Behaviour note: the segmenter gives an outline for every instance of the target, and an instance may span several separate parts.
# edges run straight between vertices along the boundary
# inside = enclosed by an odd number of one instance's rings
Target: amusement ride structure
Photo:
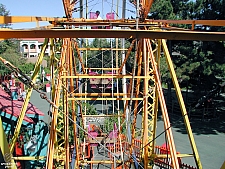
[[[153,168],[158,166],[162,168],[189,168],[181,162],[183,157],[193,157],[196,164],[195,168],[201,169],[202,165],[200,159],[179,85],[167,45],[167,40],[203,40],[217,41],[225,39],[225,32],[200,32],[194,31],[194,26],[198,24],[212,26],[225,26],[225,22],[220,20],[158,20],[146,19],[154,0],[132,1],[136,8],[136,19],[125,19],[125,11],[122,12],[123,18],[114,18],[114,13],[109,13],[109,19],[98,19],[94,13],[92,19],[84,18],[82,13],[80,18],[73,18],[73,12],[78,2],[74,0],[62,0],[66,17],[62,18],[34,17],[0,16],[0,24],[24,22],[32,22],[49,21],[49,26],[23,30],[0,29],[0,39],[19,38],[46,38],[39,56],[31,80],[22,71],[3,58],[1,60],[12,72],[17,78],[27,86],[27,93],[12,138],[9,143],[4,137],[4,142],[1,146],[3,157],[6,154],[11,155],[10,161],[13,165],[16,161],[43,161],[44,166],[48,169],[55,168],[90,168],[102,164],[110,168]],[[48,126],[46,152],[39,156],[36,154],[13,157],[16,144],[31,95],[33,90],[38,91],[43,99],[50,104],[51,121]],[[178,153],[176,149],[160,78],[160,57],[165,57],[175,89],[193,154]],[[39,72],[46,48],[50,42],[51,60],[51,94],[50,98],[36,87],[35,81]],[[116,47],[111,45],[111,48],[85,48],[83,38],[120,38],[121,48]],[[89,66],[87,55],[89,51],[111,52],[111,63],[98,68]],[[156,147],[156,129],[158,113],[158,108],[161,111],[164,123],[165,133],[167,140],[165,147]],[[92,115],[88,113],[87,103],[95,102],[111,104],[112,112],[101,111],[104,113]],[[117,119],[115,123],[110,123],[112,130],[103,133],[103,124],[90,122],[90,118],[104,121],[106,119]],[[135,49],[132,68],[132,72],[127,73],[126,64],[134,47]],[[191,30],[183,30],[170,27],[170,24],[188,24],[193,26]],[[55,44],[61,42],[61,58],[56,58],[55,53]],[[137,132],[137,117],[140,113],[142,118],[142,129]],[[94,152],[104,150],[104,159],[95,158]],[[130,47],[125,49],[124,42],[129,37],[132,41]],[[71,136],[73,140],[73,145],[70,140]],[[79,6],[83,6],[82,0]],[[15,164],[11,168],[17,168]]]

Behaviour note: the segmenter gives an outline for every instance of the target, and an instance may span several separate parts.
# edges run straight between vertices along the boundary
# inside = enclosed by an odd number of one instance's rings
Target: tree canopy
[[[193,88],[203,83],[205,88],[210,88],[214,83],[218,83],[217,78],[223,78],[223,73],[225,69],[225,43],[222,41],[215,42],[189,41],[168,41],[171,45],[171,54],[176,53],[172,57],[178,78],[180,79],[181,85],[185,84]],[[196,19],[211,20],[225,19],[225,0],[198,0],[194,1],[184,0],[155,0],[148,16],[155,19]],[[88,51],[87,55],[88,61],[88,67],[108,67],[115,66],[116,63],[115,52],[108,51]],[[18,46],[18,41],[14,39],[0,41],[0,55],[8,60],[17,66],[25,64],[25,59],[21,59]],[[86,47],[115,48],[115,40],[110,39],[98,39],[96,38]],[[196,25],[196,30],[213,31],[224,31],[225,27],[211,27],[203,25]],[[162,81],[167,82],[170,78],[167,69],[163,63],[161,69],[162,75]],[[4,5],[0,4],[0,15],[5,16],[9,15],[10,13]],[[127,62],[127,67],[131,66],[133,61],[134,51]],[[0,73],[7,73],[7,69],[1,64],[1,69]],[[180,27],[187,28],[192,25],[177,25]],[[127,40],[126,47],[127,49],[130,44]],[[11,25],[1,25],[1,27],[8,27]],[[119,64],[121,64],[121,58],[119,55]],[[111,60],[112,56],[114,60],[112,64]],[[165,61],[162,57],[162,62],[166,62]],[[211,77],[207,81],[207,77]],[[24,66],[19,66],[23,69]],[[119,44],[119,49],[121,46],[119,42]]]
[[[9,9],[8,11],[6,8],[6,6],[0,3],[0,16],[6,16],[10,15]],[[3,24],[5,25],[0,25],[1,29],[2,28],[10,26],[7,24]]]
[[[6,39],[8,40],[4,40],[0,41],[0,56],[8,61],[14,65],[14,66],[19,67],[23,70],[27,71],[30,64],[27,65],[26,62],[26,58],[21,57],[19,46],[19,40],[15,39]],[[11,72],[10,70],[3,65],[4,64],[0,62],[0,73],[1,75],[10,74]],[[10,13],[3,4],[0,4],[0,16],[8,16]],[[0,25],[3,28],[10,28],[10,25],[6,24],[8,25],[4,24],[6,25]]]
[[[219,79],[223,78],[223,74],[225,69],[225,45],[224,41],[212,42],[210,40],[205,42],[199,41],[169,41],[171,44],[171,54],[176,53],[172,57],[178,78],[180,81],[182,86],[188,85],[190,88],[198,90],[207,90],[212,87],[214,83],[219,83]],[[175,0],[155,0],[150,13],[150,17],[152,17],[155,19],[173,19],[184,20],[188,19],[209,20],[218,20],[225,19],[224,11],[225,11],[225,0],[199,0],[193,1],[185,0],[181,1]],[[211,27],[203,25],[197,25],[195,30],[214,31],[224,31],[224,27]],[[163,64],[162,69],[162,78],[166,83],[169,79],[168,71]],[[190,28],[191,25],[177,25],[180,27],[186,28]],[[162,59],[162,63],[166,61]]]

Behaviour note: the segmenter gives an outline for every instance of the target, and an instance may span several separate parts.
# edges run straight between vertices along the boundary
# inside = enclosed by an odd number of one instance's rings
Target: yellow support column
[[[225,169],[225,160],[224,162],[220,169]]]
[[[76,152],[76,159],[74,163],[74,166],[71,167],[75,169],[79,167],[79,151],[78,146],[79,142],[78,141],[78,137],[76,137],[78,133],[77,134],[76,119],[77,118],[76,111],[75,100],[71,100],[72,115],[73,123],[74,121],[73,126],[73,133],[75,137],[74,138],[74,144]],[[75,60],[73,46],[71,42],[70,44],[70,49],[69,47],[70,52],[69,65],[69,74],[71,75],[76,74],[75,64]],[[73,93],[75,91],[74,84],[74,80],[72,77],[70,80],[70,93]],[[76,86],[78,86],[77,84],[76,82]]]
[[[64,78],[63,77],[62,81],[64,87],[63,90],[63,104],[64,120],[63,118],[64,126],[64,147],[65,151],[64,166],[66,168],[70,168],[69,165],[70,156],[69,151],[69,120],[68,118],[69,114],[68,91],[68,79]],[[71,41],[68,37],[67,42],[67,48],[68,48],[66,52],[66,63],[63,68],[64,69],[63,72],[64,76],[68,75],[69,64],[70,54]]]
[[[18,137],[22,124],[29,102],[33,89],[32,87],[30,88],[28,88],[26,97],[23,104],[20,115],[18,119],[18,120],[14,133],[13,137],[10,144],[10,152],[13,153],[16,141]],[[40,54],[35,66],[33,76],[32,74],[32,79],[31,79],[33,83],[35,82],[38,74],[39,73],[41,64],[45,53],[46,47],[48,43],[48,39],[45,39],[44,44],[43,43],[41,54]]]
[[[51,100],[54,101],[55,85],[54,73],[55,69],[55,64],[56,60],[55,57],[54,44],[54,40],[52,37],[50,40],[50,61],[51,77]]]
[[[157,89],[158,97],[159,95],[159,100],[162,112],[162,114],[164,122],[164,126],[166,131],[166,135],[168,140],[169,148],[171,154],[171,158],[172,164],[174,168],[175,169],[179,169],[179,165],[176,152],[176,149],[173,137],[171,126],[169,118],[168,113],[166,106],[165,99],[163,94],[161,82],[158,70],[152,49],[150,40],[148,39],[146,40],[147,46],[150,52],[149,57],[152,67],[155,80]]]
[[[46,168],[52,169],[54,165],[53,162],[54,156],[56,153],[56,159],[58,162],[59,156],[57,155],[63,155],[62,153],[60,154],[58,152],[59,147],[56,147],[58,143],[57,142],[57,135],[58,131],[57,130],[57,125],[63,120],[59,119],[61,120],[58,119],[60,115],[59,113],[59,109],[53,107],[52,114],[52,121],[50,131],[50,135],[48,145],[48,149],[46,163]],[[63,39],[63,46],[61,54],[60,62],[59,62],[60,64],[58,69],[59,71],[57,79],[54,97],[54,104],[58,107],[59,107],[62,88],[62,82],[61,77],[63,74],[63,66],[65,63],[65,59],[67,47],[67,43],[66,39]]]
[[[144,112],[143,129],[143,145],[144,149],[143,152],[144,164],[144,168],[146,168],[147,169],[149,165],[148,157],[150,152],[151,147],[149,145],[149,116],[148,118],[149,112],[149,107],[148,102],[149,90],[148,91],[149,86],[149,75],[150,77],[149,68],[150,70],[149,66],[150,66],[148,57],[147,52],[146,41],[144,38],[143,43],[143,50],[144,66],[144,73],[145,77],[148,77],[144,79],[144,89],[143,108]],[[152,118],[151,120],[153,120]]]
[[[189,138],[194,155],[195,161],[198,168],[198,169],[202,169],[202,166],[198,152],[197,147],[195,143],[194,137],[192,132],[189,120],[186,109],[182,95],[178,81],[176,75],[173,65],[172,60],[170,56],[169,51],[167,47],[166,42],[165,40],[162,40],[162,44],[165,56],[166,56],[167,63],[169,68],[172,79],[175,89],[177,95],[181,110],[184,121]]]
[[[2,165],[5,165],[5,167],[13,169],[16,169],[17,168],[15,163],[12,157],[12,153],[10,153],[9,146],[8,142],[7,141],[3,126],[2,120],[1,119],[1,115],[0,117],[0,149],[2,154],[5,161],[6,162]],[[4,166],[3,167],[4,169]]]

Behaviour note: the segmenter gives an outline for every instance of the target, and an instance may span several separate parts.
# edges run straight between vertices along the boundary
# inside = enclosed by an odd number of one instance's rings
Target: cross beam
[[[214,41],[221,41],[225,40],[225,32],[209,32],[187,31],[173,31],[151,30],[117,30],[95,29],[90,29],[86,30],[80,29],[62,29],[40,30],[6,30],[2,29],[4,30],[0,30],[0,38],[6,39],[13,38],[128,38],[132,36],[134,38],[143,38],[158,39],[181,40],[191,40]]]

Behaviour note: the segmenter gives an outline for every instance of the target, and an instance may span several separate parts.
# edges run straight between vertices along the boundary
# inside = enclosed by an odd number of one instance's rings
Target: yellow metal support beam
[[[22,124],[29,102],[33,89],[34,88],[28,88],[26,97],[23,104],[17,124],[15,128],[14,134],[12,139],[10,143],[10,152],[13,153],[16,141],[18,137]],[[43,44],[41,52],[35,65],[34,72],[31,79],[33,83],[35,82],[37,77],[40,70],[40,68],[45,52],[49,39],[45,39],[44,44]]]
[[[30,22],[45,21],[49,21],[60,22],[67,21],[67,19],[65,18],[59,18],[49,17],[45,17],[29,16],[0,16],[0,24],[18,23],[25,22]]]
[[[119,24],[125,26],[131,24],[136,25],[136,20],[127,20],[123,19],[109,20],[101,20],[91,19],[75,18],[71,18],[69,23],[67,18],[50,17],[38,16],[0,16],[0,24],[18,23],[25,22],[50,21],[58,23],[82,25],[86,25],[94,23],[94,24],[98,23],[111,25],[112,24]],[[166,24],[191,24],[197,25],[197,24],[201,25],[214,26],[225,26],[225,21],[223,20],[161,20],[145,19],[145,21],[143,22],[138,23],[141,24],[145,24],[147,27],[147,24],[155,24],[159,23]],[[152,1],[148,1],[150,5],[149,6],[151,5]]]
[[[179,103],[186,128],[190,142],[194,156],[196,164],[198,167],[198,169],[202,169],[202,166],[198,152],[197,147],[195,143],[194,137],[192,131],[189,120],[186,109],[182,95],[178,81],[176,75],[172,61],[171,57],[170,56],[169,51],[166,44],[166,40],[162,40],[162,44],[164,52],[170,72],[175,89],[176,93]]]
[[[72,41],[71,43],[71,47],[69,48],[70,52],[69,63],[69,74],[72,75],[76,74],[76,69],[75,65],[76,65],[75,61],[76,59],[74,53],[74,51],[72,47]],[[77,125],[77,114],[76,110],[77,111],[75,103],[75,100],[74,100],[72,101],[71,102],[71,107],[72,111],[71,114],[72,112],[73,126],[73,132],[74,136],[76,136],[78,135],[77,128],[76,123]],[[75,151],[78,152],[79,152],[79,141],[78,137],[74,137]],[[67,80],[69,80],[70,87],[70,91],[75,91],[75,89],[74,85],[76,82],[71,78]],[[79,156],[80,155],[76,155],[76,160],[73,156],[76,154],[72,154],[74,155],[71,157],[75,159],[74,166],[72,167],[77,168],[78,168]],[[76,86],[78,86],[77,83]],[[77,79],[76,80],[77,82]]]
[[[98,96],[98,97],[102,96],[106,97],[113,96],[124,96],[128,94],[122,93],[73,93],[71,94],[75,97],[90,96],[94,97]]]
[[[119,74],[122,72],[123,68],[126,63],[128,59],[128,57],[129,57],[133,47],[134,47],[134,42],[135,44],[136,40],[135,38],[130,45],[130,46],[127,53],[126,52],[126,56],[121,65],[118,71],[118,75]]]
[[[78,45],[78,44],[75,40],[74,44],[75,50],[76,48],[78,58],[80,62],[80,64],[82,68],[83,73],[85,74],[86,72],[84,64],[81,56],[80,53]],[[71,57],[72,57],[72,56],[71,55]]]
[[[104,78],[128,78],[128,79],[132,78],[132,75],[116,75],[102,74],[96,75],[80,74],[76,74],[78,75],[70,76],[63,76],[60,78],[94,78],[98,79],[101,78],[99,79]],[[142,76],[134,76],[134,78],[140,78],[144,79],[148,77]]]
[[[68,105],[69,107],[68,100],[68,92],[67,92],[68,87],[68,83],[67,79],[63,79],[63,85],[67,87],[67,88],[64,88],[63,93],[63,110],[65,115],[64,116],[63,123],[64,121],[64,136],[65,144],[64,142],[65,155],[64,164],[65,168],[69,168],[69,160],[70,156],[69,151],[70,151],[69,146],[69,117],[68,119],[69,113],[69,109]],[[69,49],[67,52],[67,60],[69,56],[69,54],[68,56]],[[65,75],[69,72],[64,72],[64,76]],[[68,42],[70,42],[69,39]],[[67,68],[69,67],[64,67]],[[68,63],[67,61],[66,63]]]
[[[155,0],[143,0],[142,3],[143,10],[142,8],[143,12],[143,17],[146,18],[147,18],[147,16],[150,11],[150,9],[154,1]]]
[[[102,67],[98,68],[90,67],[92,68],[85,68],[85,70],[89,69],[94,70],[112,70],[112,68],[106,68]],[[113,68],[114,70],[118,70],[120,68]]]
[[[225,160],[221,167],[220,169],[225,169]]]
[[[15,160],[21,160],[28,161],[33,160],[31,161],[36,160],[43,160],[47,157],[45,156],[31,156],[33,157],[29,156],[22,156],[24,157],[20,156],[22,157],[11,157]]]
[[[83,115],[83,117],[123,117],[123,115],[119,115],[117,114],[113,115],[109,115],[105,114],[107,115],[103,115],[99,114],[101,115]]]
[[[82,160],[78,162],[81,164],[113,164],[114,162],[114,161],[100,160],[89,161],[85,160]],[[116,159],[116,163],[122,164],[121,163],[121,161],[117,160]]]
[[[1,115],[0,117],[0,153],[2,153],[2,155],[5,161],[6,165],[4,164],[3,163],[3,168],[8,168],[15,169],[17,168],[13,158],[11,158],[12,156],[12,154],[9,149],[9,145],[7,141],[7,140],[3,126],[2,120],[1,119]],[[7,164],[8,162],[9,164],[9,165]],[[2,165],[1,163],[0,165]]]
[[[148,85],[148,95],[149,99],[151,99],[150,104],[148,104],[148,142],[150,142],[148,147],[148,151],[149,163],[152,164],[154,163],[155,142],[156,131],[158,108],[158,100],[159,98],[158,93],[156,87],[156,79],[151,77],[152,75],[154,78],[154,72],[151,66],[149,66],[149,70],[148,72],[151,80]],[[149,55],[151,54],[151,49],[144,47],[148,50],[144,50],[144,54],[146,51],[148,58],[147,59],[148,64],[150,64],[150,59]],[[154,57],[157,63],[157,67],[159,70],[159,57],[156,57],[154,54]],[[160,48],[158,44],[156,44],[158,42],[155,42],[155,43],[156,47],[158,45],[158,50],[160,50]],[[160,51],[158,51],[158,56],[160,56]]]
[[[151,48],[151,44],[149,39],[147,39],[146,42],[147,45],[150,50],[148,51],[150,52],[149,55],[150,62],[152,66],[153,72],[155,79],[157,90],[157,92],[159,96],[159,100],[162,112],[163,120],[164,120],[164,124],[166,132],[167,140],[168,138],[169,149],[171,154],[171,158],[172,164],[174,168],[175,169],[179,169],[179,165],[176,152],[176,149],[173,137],[171,126],[169,118],[168,113],[164,96],[162,89],[161,82],[159,74],[158,67],[157,67],[153,52]]]
[[[152,135],[149,135],[149,131],[151,131],[149,127],[149,114],[155,114],[149,108],[149,82],[150,78],[146,79],[144,79],[144,91],[143,114],[144,112],[143,121],[143,137],[142,141],[143,147],[143,154],[144,164],[144,168],[148,168],[149,164],[149,159],[148,161],[149,154],[152,148],[150,144],[151,143],[149,139],[150,137],[151,139]],[[144,63],[145,63],[143,67],[144,67],[144,74],[146,77],[150,77],[150,66],[151,66],[149,58],[149,53],[146,52],[150,50],[147,50],[147,48],[146,39],[143,39],[143,55]],[[154,105],[154,100],[152,104],[151,102],[151,105]],[[151,168],[153,167],[151,166],[150,166]],[[152,118],[151,120],[153,120]]]
[[[54,107],[53,106],[52,115],[52,121],[50,131],[50,135],[48,145],[48,149],[46,163],[46,168],[50,168],[49,169],[53,168],[54,163],[53,165],[54,154],[56,151],[56,160],[58,161],[60,157],[58,155],[57,148],[54,146],[56,146],[57,132],[57,124],[59,124],[60,120],[58,122],[58,116],[60,116],[59,111],[59,110]],[[61,54],[60,62],[61,64],[59,68],[59,72],[58,74],[56,86],[55,91],[54,103],[58,108],[60,104],[61,91],[62,89],[62,81],[61,77],[63,74],[63,65],[65,64],[66,46],[67,48],[66,43],[65,38],[63,41],[63,46]],[[63,156],[63,159],[65,159],[65,156]]]
[[[157,159],[163,158],[161,159],[166,158],[171,158],[171,155],[169,154],[153,154],[153,156]],[[191,157],[193,157],[193,154],[177,154],[177,157],[181,158],[185,158],[186,156],[186,158]]]
[[[52,102],[54,101],[55,85],[55,79],[54,74],[56,62],[55,57],[54,43],[54,39],[52,37],[50,40],[50,63],[51,79],[51,98]]]
[[[77,48],[81,51],[82,50],[86,51],[84,50],[93,51],[113,51],[111,50],[116,51],[122,51],[127,50],[129,49],[124,49],[118,48],[114,49],[116,48],[111,49],[113,48]]]
[[[195,25],[200,25],[215,26],[225,26],[225,20],[153,20],[156,22],[166,24],[180,24]],[[153,21],[151,20],[145,20],[148,21]]]
[[[152,134],[152,140],[156,138],[156,132],[158,116],[159,97],[159,95],[157,91],[156,86],[153,87],[155,88],[151,88],[152,90],[153,95],[152,93],[152,95],[153,97],[155,93],[155,97],[153,101],[156,104],[150,107],[151,109],[155,109],[151,111],[155,113],[153,114],[151,114],[153,120],[151,122],[152,128],[149,129],[152,130],[148,132]],[[160,63],[161,49],[161,45],[160,40],[158,40],[157,49],[157,54],[154,55],[156,62],[159,73],[160,75]],[[152,148],[151,153],[153,154],[155,151],[155,143],[156,145],[155,141],[151,141],[153,142],[150,144]],[[152,92],[150,91],[149,91],[150,93]],[[157,43],[156,41],[155,43]],[[154,82],[155,84],[155,81]]]
[[[130,100],[130,98],[112,98],[106,97],[108,98],[68,98],[68,100],[78,100],[76,101],[83,100],[111,100],[109,101],[114,100]],[[143,98],[132,98],[132,100],[143,100]]]
[[[138,109],[137,109],[139,102],[137,99],[134,103],[133,118],[131,128],[131,143],[130,154],[132,154],[134,152],[135,142],[136,133],[137,125],[136,126],[137,121]],[[143,60],[142,55],[138,55],[135,59],[137,59],[137,75],[139,76],[141,74],[142,68],[142,62]],[[133,91],[133,95],[134,94],[136,98],[138,98],[140,93],[140,88],[141,82],[140,84],[141,79],[139,77],[136,81],[135,94]],[[141,43],[138,43],[138,47],[139,45]],[[127,94],[129,95],[128,92]]]
[[[215,41],[225,40],[225,32],[211,32],[189,31],[172,31],[150,30],[115,30],[109,29],[111,30],[103,29],[90,30],[78,29],[54,29],[52,30],[0,30],[0,38],[4,39],[15,38],[127,38],[131,37],[140,39],[141,38],[159,39],[180,40],[190,40]]]
[[[155,148],[154,145],[155,145],[156,125],[157,121],[158,101],[157,93],[156,88],[156,80],[154,76],[153,69],[151,63],[150,57],[151,51],[152,49],[147,46],[146,43],[146,39],[143,40],[143,44],[144,66],[144,70],[145,74],[149,77],[148,81],[145,81],[144,94],[146,98],[146,100],[144,104],[144,113],[146,114],[143,119],[143,135],[147,135],[143,139],[143,146],[145,147],[144,156],[144,166],[150,168],[152,168],[154,163],[154,158],[153,156]]]

